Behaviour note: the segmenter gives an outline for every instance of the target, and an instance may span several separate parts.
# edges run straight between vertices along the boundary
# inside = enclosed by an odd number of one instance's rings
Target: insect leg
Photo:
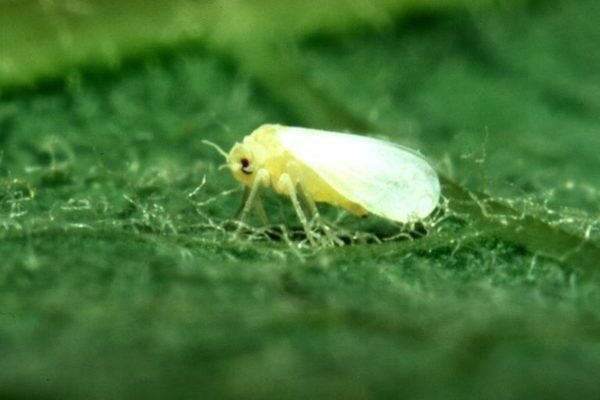
[[[232,219],[239,219],[240,216],[248,200],[248,199],[250,192],[250,188],[244,186],[244,190],[241,203],[234,215]]]
[[[263,204],[260,196],[258,194],[255,199],[255,207],[259,217],[264,225],[269,225],[269,219],[263,206]]]
[[[300,205],[298,198],[296,187],[291,178],[288,174],[282,174],[279,179],[280,186],[285,187],[290,198],[297,215],[302,225],[306,235],[311,245],[317,245],[313,238],[308,221],[305,214]]]
[[[311,219],[311,221],[320,218],[319,212],[314,201],[307,193],[302,184],[303,183],[300,183],[296,186],[298,187],[298,191],[302,200],[309,212]]]
[[[264,225],[268,225],[269,221],[268,217],[262,203],[261,198],[257,192],[255,197],[254,204],[260,218]],[[244,190],[242,200],[240,205],[234,215],[232,219],[236,220],[240,218],[248,200],[250,193],[251,189],[245,186]]]
[[[250,210],[255,203],[257,199],[259,189],[261,185],[268,181],[269,175],[268,171],[264,169],[257,170],[257,175],[251,187],[246,196],[246,191],[244,194],[245,201],[243,203],[241,210],[238,214],[240,220],[242,220]]]
[[[295,186],[299,195],[299,199],[301,200],[302,204],[308,212],[310,219],[311,224],[315,219],[319,217],[319,213],[314,201],[310,196],[306,190],[304,184],[301,180],[295,184]],[[286,164],[286,169],[292,172],[294,176],[303,176],[302,170],[298,163],[292,160]],[[289,171],[287,175],[290,175]]]
[[[298,183],[298,191],[301,195],[302,199],[309,211],[311,218],[309,222],[310,226],[314,226],[318,231],[322,231],[325,235],[328,245],[343,245],[343,241],[336,237],[329,226],[322,220],[320,214],[316,205],[313,199],[309,196],[302,183]]]

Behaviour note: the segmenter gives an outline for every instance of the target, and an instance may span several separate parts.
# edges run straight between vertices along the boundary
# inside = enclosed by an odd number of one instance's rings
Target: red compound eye
[[[250,167],[250,162],[248,159],[244,158],[240,160],[242,166],[241,171],[244,173],[249,175],[252,174],[252,170]]]

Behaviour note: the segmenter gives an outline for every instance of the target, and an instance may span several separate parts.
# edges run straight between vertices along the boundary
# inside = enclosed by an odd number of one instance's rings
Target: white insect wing
[[[440,185],[437,175],[433,169],[420,155],[409,149],[387,142],[363,136],[301,128],[281,127],[278,135],[283,146],[296,158],[314,171],[335,190],[346,198],[360,205],[371,213],[396,221],[406,223],[425,218],[431,213],[438,203],[440,194]]]

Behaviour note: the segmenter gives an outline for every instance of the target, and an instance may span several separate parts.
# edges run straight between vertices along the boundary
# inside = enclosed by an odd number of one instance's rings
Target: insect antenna
[[[214,143],[207,140],[202,140],[202,143],[207,145],[217,150],[218,153],[221,154],[226,160],[228,157],[228,153],[223,150],[220,146]]]

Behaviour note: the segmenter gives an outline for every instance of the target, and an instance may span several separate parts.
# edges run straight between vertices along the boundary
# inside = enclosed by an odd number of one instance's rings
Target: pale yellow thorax
[[[318,172],[294,158],[292,154],[282,146],[278,136],[279,125],[263,125],[244,138],[243,142],[234,146],[229,154],[228,161],[234,177],[250,188],[256,176],[256,172],[262,168],[268,171],[270,179],[264,184],[272,186],[275,191],[284,195],[289,195],[287,186],[280,184],[281,174],[288,174],[294,183],[300,186],[307,196],[316,202],[322,202],[341,207],[356,215],[363,215],[367,213],[364,208],[342,196],[321,178]],[[246,174],[241,170],[240,160],[245,158],[250,161],[254,173]]]

